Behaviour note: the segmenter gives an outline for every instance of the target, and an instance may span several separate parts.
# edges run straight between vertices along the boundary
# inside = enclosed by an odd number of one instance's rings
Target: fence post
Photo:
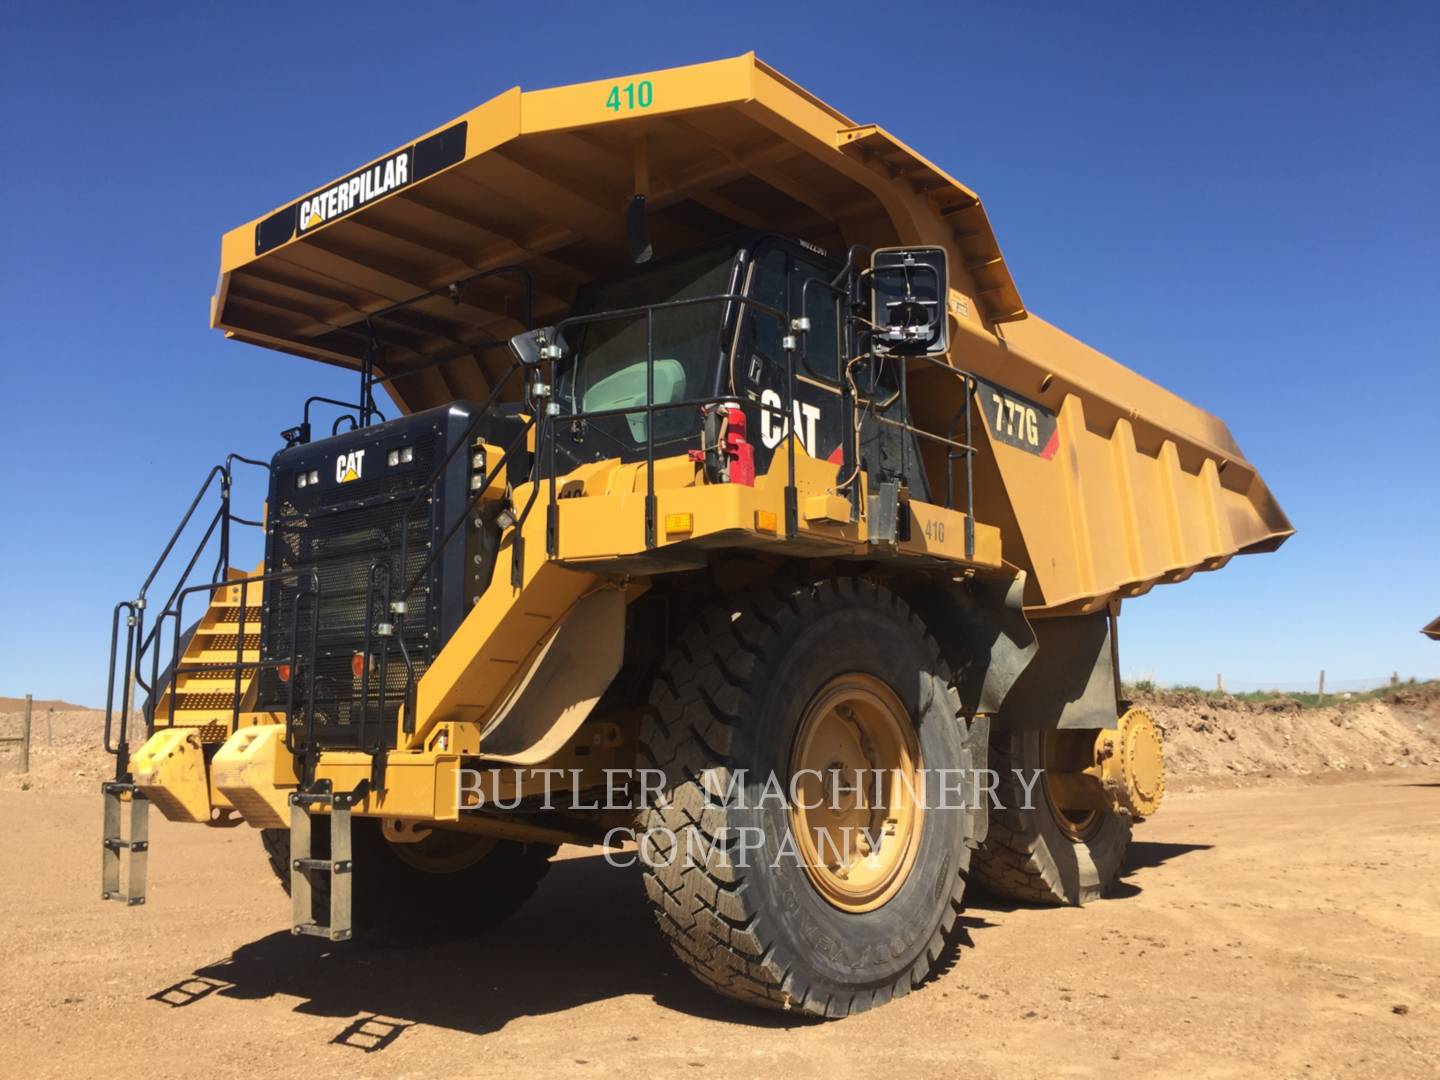
[[[1321,669],[1319,677],[1318,697],[1321,702],[1325,695],[1325,673],[1324,669]]]
[[[1217,673],[1217,693],[1221,694],[1225,694],[1225,688],[1223,680],[1223,673]]]
[[[19,761],[20,772],[29,773],[29,757],[31,733],[32,709],[32,694],[26,694],[25,701],[25,709],[22,730]]]
[[[1398,672],[1392,673],[1391,686],[1396,688],[1399,684],[1399,679]]]

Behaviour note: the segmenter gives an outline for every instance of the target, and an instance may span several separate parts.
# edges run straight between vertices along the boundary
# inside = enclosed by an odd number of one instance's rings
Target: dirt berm
[[[1328,773],[1367,772],[1440,763],[1440,682],[1431,682],[1308,709],[1292,698],[1274,697],[1257,702],[1213,694],[1167,691],[1132,693],[1133,702],[1150,710],[1164,737],[1169,790],[1176,791],[1232,786],[1285,777],[1318,778]],[[95,791],[114,763],[99,748],[104,714],[91,710],[37,710],[32,717],[31,774],[23,777],[16,773],[17,744],[0,742],[0,788],[30,787],[41,790]],[[0,736],[19,735],[22,714],[0,708]]]
[[[1440,764],[1440,683],[1430,682],[1373,695],[1358,696],[1321,707],[1303,707],[1299,701],[1281,695],[1255,702],[1225,695],[1168,691],[1134,693],[1133,702],[1148,709],[1163,733],[1169,790],[1181,790],[1232,786],[1285,777],[1318,778],[1330,773],[1361,772]]]

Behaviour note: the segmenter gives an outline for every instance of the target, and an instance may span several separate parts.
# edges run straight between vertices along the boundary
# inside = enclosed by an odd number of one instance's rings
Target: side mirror
[[[948,352],[948,324],[947,320],[948,274],[945,248],[939,247],[898,247],[877,249],[873,254],[869,273],[872,301],[871,318],[876,327],[875,346],[877,352],[899,355],[934,355]]]
[[[547,361],[559,359],[563,356],[563,348],[553,327],[543,327],[525,331],[510,338],[508,343],[511,351],[524,368],[531,370],[537,368]]]

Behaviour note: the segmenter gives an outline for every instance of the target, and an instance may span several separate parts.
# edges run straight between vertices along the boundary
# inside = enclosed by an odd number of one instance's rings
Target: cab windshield
[[[573,331],[574,352],[557,379],[557,397],[566,412],[590,412],[638,406],[643,410],[587,420],[585,426],[621,443],[627,449],[646,442],[646,319],[642,314],[585,324]],[[652,337],[654,402],[657,406],[711,396],[722,348],[721,331],[727,305],[722,301],[660,309],[653,314]],[[728,245],[684,256],[618,281],[584,287],[577,298],[575,315],[595,314],[730,292],[736,248]],[[692,437],[697,429],[698,409],[676,408],[655,412],[656,443]]]

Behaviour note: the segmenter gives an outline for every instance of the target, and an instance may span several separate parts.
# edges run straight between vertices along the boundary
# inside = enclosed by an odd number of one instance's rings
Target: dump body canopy
[[[681,252],[748,228],[782,232],[836,254],[853,245],[933,244],[946,247],[950,265],[951,362],[1055,415],[1056,451],[1044,459],[1008,444],[977,418],[976,514],[1003,529],[1007,559],[1029,572],[1027,602],[1037,614],[1095,610],[1112,600],[1222,564],[1237,552],[1271,550],[1292,532],[1290,524],[1221,422],[1028,313],[977,195],[876,125],[857,125],[749,54],[738,58],[547,90],[510,89],[452,122],[225,235],[211,323],[238,339],[354,368],[369,349],[397,405],[406,412],[489,392],[511,363],[502,343],[526,324],[551,323],[567,313],[579,286],[630,271],[623,210],[635,193],[646,194],[656,255]],[[917,420],[935,432],[948,430],[964,401],[963,381],[919,364],[911,377]],[[943,464],[927,458],[934,490],[943,490]],[[391,308],[435,290],[403,311]]]
[[[1440,616],[1420,630],[1423,634],[1433,639],[1440,640]]]

